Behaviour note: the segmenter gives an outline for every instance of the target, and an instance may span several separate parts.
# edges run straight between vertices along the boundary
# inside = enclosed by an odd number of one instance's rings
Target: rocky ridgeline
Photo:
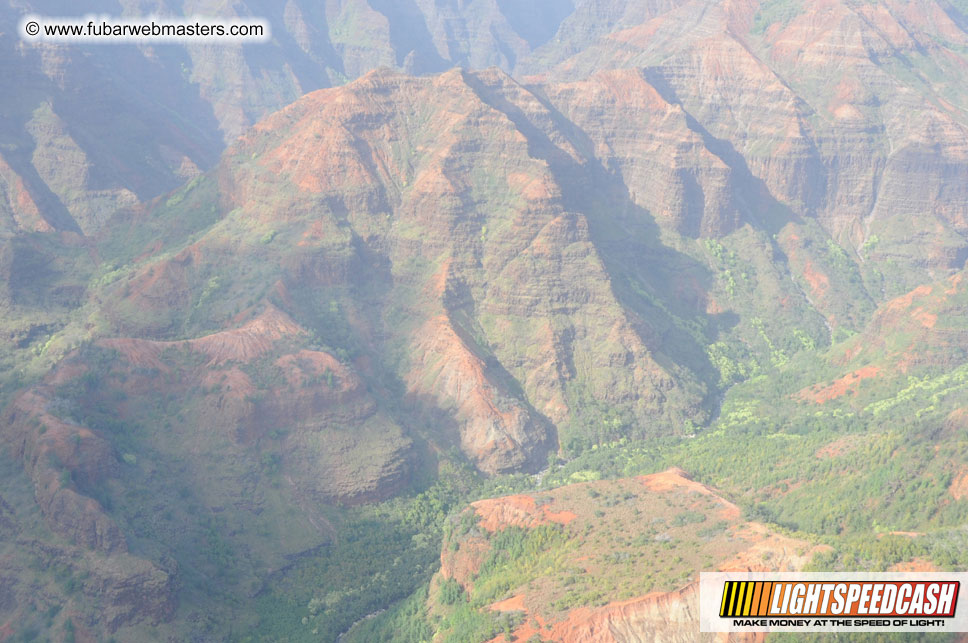
[[[755,2],[584,2],[543,32],[525,12],[495,1],[455,39],[451,8],[422,0],[400,14],[374,2],[330,3],[329,7],[241,5],[285,24],[273,46],[283,67],[255,74],[240,49],[176,48],[132,59],[77,58],[66,47],[27,47],[0,40],[26,98],[14,106],[0,152],[0,232],[14,241],[0,248],[0,301],[10,313],[8,333],[25,363],[58,365],[10,399],[0,439],[21,463],[48,528],[90,559],[91,587],[115,597],[113,624],[168,617],[177,574],[126,512],[124,485],[143,490],[151,470],[125,449],[134,443],[186,468],[179,473],[223,485],[197,504],[249,527],[278,502],[298,509],[311,535],[251,563],[262,572],[329,539],[332,531],[319,507],[383,501],[405,489],[424,456],[457,447],[484,474],[540,470],[556,450],[576,450],[628,434],[636,440],[687,432],[710,419],[723,388],[808,347],[826,346],[843,329],[864,332],[845,347],[843,377],[802,389],[803,404],[826,403],[880,374],[883,350],[901,372],[946,359],[965,339],[955,320],[961,304],[960,270],[968,253],[964,72],[965,17],[943,2],[823,3],[770,17],[768,5]],[[651,627],[675,630],[690,613],[691,591],[681,583],[656,596],[605,604],[572,622],[566,613],[547,617],[562,632]],[[461,561],[444,561],[444,577],[471,580],[488,549],[483,534],[460,543]],[[91,282],[64,282],[60,253],[86,257]],[[498,516],[529,527],[536,511],[524,499]],[[118,79],[104,96],[80,99],[74,84]],[[123,99],[116,92],[131,78],[152,78],[157,88]],[[899,327],[913,338],[905,347],[889,337]],[[44,306],[56,300],[60,316],[48,324]],[[755,542],[763,530],[730,524]],[[506,69],[449,69],[455,63]],[[538,516],[556,524],[565,509]],[[184,189],[154,198],[193,176]]]

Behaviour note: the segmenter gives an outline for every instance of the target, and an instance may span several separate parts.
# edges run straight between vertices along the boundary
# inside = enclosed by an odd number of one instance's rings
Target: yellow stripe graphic
[[[720,617],[759,617],[769,615],[770,606],[772,597],[778,583],[767,581],[724,581],[720,610]]]

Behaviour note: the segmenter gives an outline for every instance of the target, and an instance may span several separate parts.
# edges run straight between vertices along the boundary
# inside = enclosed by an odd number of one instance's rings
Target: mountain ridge
[[[254,627],[270,638],[334,638],[369,613],[355,633],[485,631],[542,634],[552,622],[576,637],[598,627],[641,628],[665,606],[683,617],[667,631],[687,636],[691,573],[712,563],[703,559],[655,583],[616,588],[608,600],[556,586],[567,605],[524,604],[558,614],[537,626],[516,621],[521,593],[491,585],[487,602],[462,608],[440,562],[485,551],[475,538],[530,539],[569,552],[568,513],[620,515],[640,474],[673,480],[685,499],[715,486],[752,541],[768,532],[813,552],[796,564],[841,570],[924,563],[954,568],[965,510],[963,447],[966,338],[961,323],[968,195],[958,178],[966,175],[962,13],[946,2],[893,3],[693,2],[577,4],[556,26],[517,40],[514,70],[454,68],[423,76],[385,67],[362,73],[372,58],[413,72],[452,60],[394,48],[435,38],[419,29],[429,3],[412,3],[398,24],[369,3],[329,3],[321,11],[340,20],[342,64],[360,68],[357,80],[313,91],[273,112],[263,87],[246,107],[224,98],[214,80],[251,72],[238,61],[221,77],[216,67],[241,51],[190,51],[192,88],[178,84],[172,100],[221,105],[198,123],[166,122],[155,131],[179,131],[169,154],[151,136],[121,156],[105,138],[99,157],[83,145],[84,122],[68,119],[63,97],[40,106],[50,75],[12,110],[0,165],[9,212],[0,261],[5,346],[0,472],[13,491],[3,574],[19,580],[0,622],[134,638],[235,637]],[[667,519],[725,542],[715,509],[685,507]],[[319,44],[307,7],[291,1],[283,10],[300,52]],[[20,46],[19,56],[46,56],[49,73],[103,63]],[[486,536],[462,517],[493,505],[504,536]],[[103,161],[133,176],[148,162],[142,187],[97,177]],[[579,492],[589,497],[564,510],[545,500]],[[44,184],[76,225],[45,208]],[[94,615],[104,595],[115,610],[102,622]],[[573,582],[611,582],[593,568]],[[182,52],[155,52],[163,69]],[[214,159],[228,131],[242,132]],[[528,583],[564,580],[533,574]],[[597,8],[601,20],[578,24]]]

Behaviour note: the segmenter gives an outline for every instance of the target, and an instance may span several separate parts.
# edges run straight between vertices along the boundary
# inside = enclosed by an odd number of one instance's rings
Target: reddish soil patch
[[[452,552],[445,549],[441,554],[441,577],[446,578],[452,578],[467,590],[471,590],[472,584],[471,579],[478,573],[490,550],[490,546],[487,541],[479,538],[470,538],[460,541],[460,548],[458,552]]]
[[[145,268],[129,283],[130,291],[126,298],[137,307],[143,310],[162,310],[186,300],[189,292],[186,275],[186,264],[178,257],[187,256],[183,251],[177,258],[165,260]]]
[[[863,118],[863,114],[855,105],[843,104],[833,109],[832,112],[837,119],[846,120],[858,120]]]
[[[546,621],[539,616],[535,615],[531,616],[512,633],[511,643],[524,643],[533,639],[536,635],[543,641],[549,640],[550,633],[545,628]],[[500,635],[490,640],[486,643],[506,643],[505,635]]]
[[[968,407],[961,407],[956,409],[947,415],[942,425],[945,436],[955,436],[960,433],[968,431]],[[968,473],[967,470],[962,473]]]
[[[65,361],[58,365],[56,369],[47,376],[44,381],[49,386],[59,386],[85,374],[88,370],[87,366],[76,361]]]
[[[847,436],[849,437],[840,438],[825,445],[816,451],[815,456],[820,459],[832,458],[840,456],[850,452],[856,447],[859,441],[857,436]]]
[[[314,245],[315,242],[324,238],[324,229],[322,220],[315,220],[302,234],[302,239],[297,242],[297,246],[305,246]]]
[[[577,517],[575,513],[569,511],[551,512],[546,506],[544,509],[545,517],[551,522],[559,524],[566,525]]]
[[[692,572],[693,582],[678,580],[680,589],[660,592],[643,585],[637,597],[613,601],[598,607],[586,606],[564,611],[551,608],[554,597],[563,589],[544,578],[511,590],[513,595],[491,604],[488,609],[493,612],[525,612],[524,622],[512,632],[511,641],[526,642],[537,634],[542,640],[591,642],[595,641],[636,640],[645,632],[657,640],[690,640],[688,632],[694,632],[698,606],[698,585]],[[621,530],[640,523],[639,511],[650,516],[649,508],[670,516],[690,506],[702,509],[706,515],[719,514],[734,521],[740,517],[740,509],[722,498],[716,490],[690,479],[682,469],[673,469],[622,481],[601,481],[571,485],[557,490],[555,500],[578,511],[578,525],[588,518],[586,494],[607,500],[639,498],[638,507],[607,504],[609,517],[589,523],[595,525],[609,524]],[[710,551],[715,563],[687,563],[683,570],[714,569],[733,571],[781,571],[801,569],[816,554],[829,548],[772,532],[767,526],[759,523],[731,523]],[[555,504],[542,502],[544,495],[519,494],[472,504],[480,517],[482,526],[492,530],[508,524],[530,526],[544,520],[543,512],[553,510]],[[487,552],[486,542],[478,531],[464,536],[455,552],[447,546],[443,549],[441,577],[467,581]],[[613,540],[597,538],[600,534],[569,530],[579,546],[571,563],[593,578],[610,573],[608,566],[598,560]],[[492,643],[503,640],[499,635]]]
[[[448,258],[443,263],[440,268],[432,277],[429,284],[433,295],[437,297],[443,297],[446,293],[453,263],[452,258]]]
[[[928,312],[919,307],[912,314],[913,318],[926,328],[933,328],[937,322],[938,314]]]
[[[962,470],[959,475],[955,477],[948,490],[950,494],[954,499],[959,500],[968,497],[968,469]]]
[[[570,511],[555,512],[550,504],[537,505],[535,498],[527,495],[514,495],[498,498],[482,500],[471,504],[480,518],[479,525],[491,532],[510,526],[517,526],[525,528],[533,528],[543,524],[555,523],[566,525],[578,516]]]
[[[945,423],[955,428],[968,428],[968,407],[961,407],[951,412],[946,418]]]
[[[8,187],[9,193],[9,201],[16,206],[13,213],[16,224],[25,229],[40,232],[49,232],[54,230],[43,217],[39,208],[27,189],[22,177],[15,172],[0,155],[0,179],[4,180]]]
[[[801,569],[816,553],[832,550],[829,546],[823,545],[811,546],[809,542],[770,532],[765,525],[758,523],[747,523],[738,527],[731,533],[735,536],[751,542],[751,546],[719,565],[719,571],[793,571]]]
[[[800,391],[797,395],[802,399],[809,400],[821,404],[844,395],[849,392],[856,393],[856,388],[860,381],[877,376],[881,369],[876,366],[865,366],[846,375],[826,386],[814,385]]]
[[[795,491],[806,483],[804,480],[794,481],[792,477],[782,480],[763,488],[763,492],[767,494],[770,497],[781,497]]]
[[[932,286],[928,285],[921,285],[909,292],[892,300],[885,305],[885,310],[890,311],[896,311],[909,308],[916,297],[923,297],[929,295],[932,291]]]
[[[111,338],[98,341],[98,344],[104,347],[116,350],[133,366],[147,368],[154,368],[164,371],[168,370],[160,358],[160,354],[168,343],[128,338]]]
[[[425,395],[446,407],[456,404],[455,417],[460,424],[461,444],[464,452],[472,456],[482,471],[493,473],[506,468],[509,457],[522,448],[522,443],[527,439],[520,428],[532,422],[529,412],[520,404],[506,395],[489,379],[486,363],[468,347],[474,343],[459,326],[453,325],[447,315],[438,315],[427,321],[414,335],[412,369],[406,380],[410,391],[417,395]]]
[[[544,201],[553,198],[553,188],[549,183],[548,177],[544,175],[537,177],[521,172],[515,172],[508,175],[507,179],[509,188],[514,191],[521,193],[524,198],[530,201]]]
[[[525,594],[519,594],[507,599],[493,603],[489,608],[490,610],[495,611],[507,612],[512,611],[520,611],[527,612],[527,608],[525,606]]]
[[[305,386],[311,377],[325,376],[328,372],[332,374],[334,387],[338,382],[340,391],[345,392],[356,386],[357,382],[355,376],[333,356],[325,352],[303,349],[294,354],[283,356],[276,360],[275,364],[284,370],[289,383],[295,386]]]
[[[720,314],[726,310],[710,295],[709,299],[707,300],[706,311],[707,314],[714,315]]]
[[[270,305],[262,314],[240,328],[219,332],[191,340],[170,342],[124,338],[112,338],[99,341],[100,345],[120,352],[128,362],[135,366],[168,370],[159,357],[164,349],[170,347],[186,347],[209,356],[208,367],[216,366],[232,360],[249,362],[267,353],[274,342],[280,339],[304,333],[303,329],[284,313]]]
[[[929,572],[940,571],[931,561],[921,558],[916,558],[909,561],[901,562],[891,566],[888,571],[899,572]]]
[[[722,505],[721,517],[725,519],[734,520],[741,516],[741,511],[738,506],[720,497],[716,491],[707,486],[690,479],[684,470],[673,467],[663,472],[641,476],[637,478],[643,485],[651,491],[658,492],[674,491],[683,489],[713,497]]]
[[[945,295],[954,295],[958,293],[959,287],[963,280],[963,273],[958,273],[949,279],[950,284],[951,282],[951,287],[945,290]]]
[[[548,628],[541,618],[531,617],[513,632],[511,641],[524,643],[537,634],[544,640],[574,643],[602,643],[620,640],[638,640],[642,632],[648,632],[654,640],[681,640],[682,633],[694,629],[698,610],[698,583],[691,583],[681,589],[669,592],[652,592],[632,599],[612,602],[597,608],[582,607],[572,610],[565,619]],[[729,639],[737,641],[763,641],[766,634],[739,634]],[[505,639],[500,635],[488,643],[497,643]]]
[[[292,308],[294,303],[290,292],[282,279],[279,279],[273,286],[273,293],[278,296],[285,307]]]
[[[284,313],[270,305],[261,315],[240,328],[221,332],[188,341],[192,349],[204,353],[210,357],[209,367],[233,360],[247,362],[257,358],[271,350],[272,343],[282,338],[302,334],[304,330]]]
[[[812,262],[808,259],[805,264],[803,274],[809,285],[813,294],[818,298],[823,297],[829,287],[829,279],[827,275],[815,269]]]

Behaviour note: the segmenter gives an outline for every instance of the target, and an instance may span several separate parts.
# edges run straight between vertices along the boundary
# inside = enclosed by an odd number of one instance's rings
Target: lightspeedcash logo
[[[868,581],[852,582],[782,582],[760,581],[726,581],[723,588],[720,616],[771,616],[778,617],[801,616],[824,617],[859,616],[901,616],[952,617],[960,585],[958,581],[936,582],[919,581],[883,582]]]
[[[959,610],[962,582],[968,578],[966,573],[878,573],[855,574],[833,573],[702,573],[700,588],[701,631],[715,632],[816,631],[968,631],[965,607]]]

